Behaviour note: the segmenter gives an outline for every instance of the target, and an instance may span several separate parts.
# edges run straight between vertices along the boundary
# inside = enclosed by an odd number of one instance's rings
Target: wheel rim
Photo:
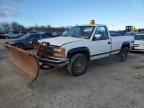
[[[125,49],[126,50],[122,51],[121,55],[121,59],[124,60],[127,58],[127,50]]]
[[[78,73],[76,74],[81,73],[84,71],[85,67],[85,65],[86,65],[84,60],[78,60],[75,62],[74,69],[75,73]]]

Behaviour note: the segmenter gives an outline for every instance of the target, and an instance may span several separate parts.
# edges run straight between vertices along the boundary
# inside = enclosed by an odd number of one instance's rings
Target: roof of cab
[[[95,25],[91,24],[85,24],[83,25],[75,25],[78,26],[95,26],[93,27],[98,26],[107,26],[103,24],[93,24]]]

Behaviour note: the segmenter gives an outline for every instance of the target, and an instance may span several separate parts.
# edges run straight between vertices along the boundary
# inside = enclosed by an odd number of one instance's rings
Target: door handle
[[[111,44],[111,42],[108,42],[108,44]]]

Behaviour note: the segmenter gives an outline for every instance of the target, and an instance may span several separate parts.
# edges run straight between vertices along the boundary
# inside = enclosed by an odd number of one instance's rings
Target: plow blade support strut
[[[11,56],[9,60],[24,72],[31,80],[35,80],[37,77],[39,70],[39,63],[37,59],[31,54],[28,52],[24,50],[11,45],[6,44],[5,47],[9,49],[11,53]]]

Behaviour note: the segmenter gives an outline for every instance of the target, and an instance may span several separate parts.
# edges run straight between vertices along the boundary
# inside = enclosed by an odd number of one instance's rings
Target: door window
[[[100,26],[102,27],[97,27],[96,32],[94,38],[94,40],[104,40],[109,39],[108,33],[106,27]]]

